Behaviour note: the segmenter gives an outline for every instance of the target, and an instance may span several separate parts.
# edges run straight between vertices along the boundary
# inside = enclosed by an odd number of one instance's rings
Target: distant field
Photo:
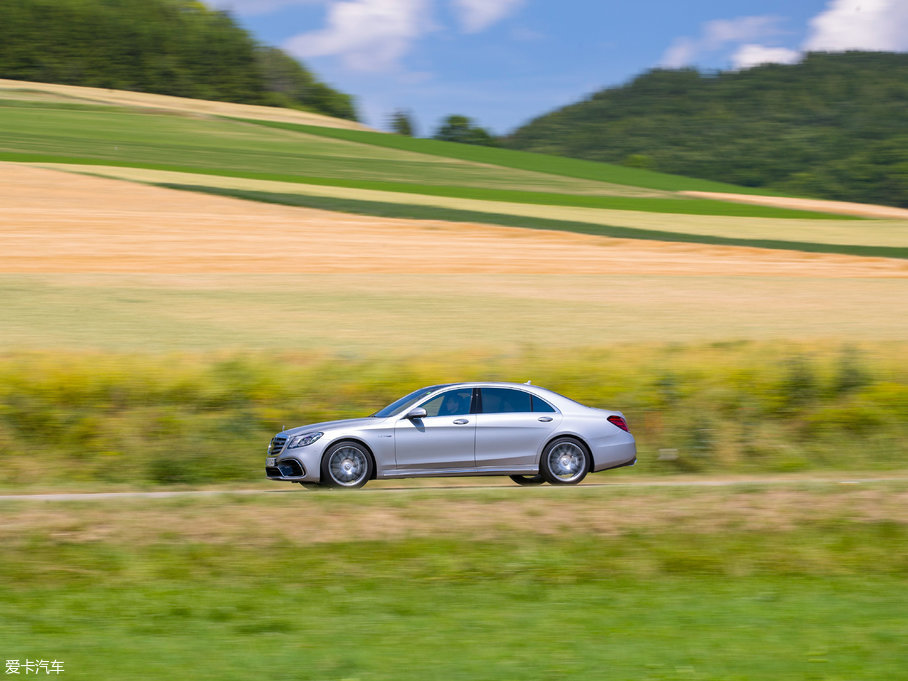
[[[411,348],[519,348],[526,344],[566,348],[615,342],[698,341],[753,339],[903,339],[908,336],[908,315],[896,314],[908,296],[908,268],[904,261],[633,240],[483,225],[379,219],[242,201],[9,165],[1,167],[0,260],[5,348],[52,347],[164,350],[227,348],[343,348],[352,352],[391,351],[404,354]]]
[[[530,191],[523,185],[510,189],[481,186],[456,186],[334,178],[323,178],[237,171],[225,172],[218,169],[197,170],[184,167],[157,166],[153,164],[105,165],[103,161],[88,163],[69,163],[67,158],[17,157],[13,154],[10,159],[50,168],[159,183],[182,184],[193,183],[202,192],[206,186],[213,187],[307,194],[369,198],[391,204],[435,205],[439,207],[470,206],[520,215],[521,207],[510,208],[507,204],[525,204],[570,211],[574,208],[619,211],[638,211],[703,216],[733,216],[770,218],[858,221],[856,217],[787,208],[770,205],[758,206],[737,202],[687,197],[670,193],[635,196],[630,192],[625,195],[595,195]],[[581,213],[569,212],[567,216],[596,214],[588,211]]]
[[[405,355],[415,349],[450,352],[477,349],[511,352],[529,346],[564,352],[573,347],[618,343],[691,342],[788,339],[902,340],[908,337],[908,316],[899,314],[908,291],[906,279],[838,279],[825,277],[561,275],[382,274],[240,275],[6,275],[0,276],[3,326],[0,349],[45,348],[103,349],[126,352],[139,347],[150,352],[285,348],[337,351],[357,356],[378,352]]]
[[[156,184],[191,191],[211,193],[264,202],[309,207],[383,217],[445,220],[571,231],[617,237],[720,244],[902,258],[908,257],[908,220],[813,219],[793,217],[799,215],[817,217],[821,215],[768,207],[738,206],[746,212],[786,215],[786,219],[733,215],[734,211],[704,207],[697,201],[680,199],[606,198],[602,202],[617,201],[623,209],[591,208],[493,201],[338,186],[145,169],[88,165],[42,164],[43,167]],[[690,210],[701,214],[663,214]]]
[[[623,185],[675,192],[687,190],[716,191],[736,191],[744,193],[767,193],[718,182],[665,174],[641,169],[556,156],[473,145],[458,144],[436,140],[418,139],[395,135],[385,135],[368,131],[333,130],[282,122],[254,121],[258,125],[313,134],[320,136],[389,148],[412,151],[475,162],[492,164],[515,169],[537,171],[579,179],[610,182]]]
[[[520,170],[294,132],[225,119],[204,119],[99,108],[90,110],[59,109],[49,106],[0,107],[0,151],[4,160],[31,160],[51,156],[74,163],[84,159],[130,165],[156,164],[213,170],[226,174],[269,173],[301,178],[314,177],[481,187],[518,188],[555,192],[653,194],[638,188],[572,179],[550,174]]]
[[[155,182],[162,187],[233,197],[248,200],[388,218],[431,219],[575,232],[610,237],[710,244],[908,259],[908,220],[877,220],[869,224],[858,221],[829,222],[791,219],[783,221],[763,218],[698,215],[661,215],[676,209],[658,205],[647,212],[557,207],[394,194],[378,191],[282,184],[290,193],[251,190],[245,187],[265,184],[230,179],[212,182],[205,178],[206,185],[187,185],[170,182]],[[110,177],[129,176],[151,179],[187,179],[170,173],[165,176],[152,171],[119,172],[102,169],[98,175]],[[647,199],[650,206],[659,199]]]
[[[310,112],[274,107],[200,100],[164,95],[68,85],[0,79],[0,99],[8,98],[19,101],[48,101],[52,102],[115,106],[116,107],[176,113],[181,115],[204,116],[233,116],[253,119],[301,123],[313,126],[327,126],[351,129],[367,129],[362,125],[356,122]]]
[[[392,187],[393,182],[413,185],[411,191],[481,199],[507,200],[507,191],[520,190],[524,202],[598,206],[595,196],[672,198],[678,212],[787,217],[784,210],[702,199],[692,200],[673,193],[682,190],[719,191],[747,191],[732,186],[571,159],[561,159],[499,149],[465,149],[460,145],[369,132],[310,126],[288,126],[250,120],[194,118],[104,107],[68,106],[26,99],[13,106],[0,107],[0,121],[11,134],[0,136],[0,152],[6,160],[38,160],[77,163],[106,161],[110,164],[243,175],[272,174],[259,179],[287,179],[304,182],[385,182],[392,191],[407,191],[407,187]],[[628,208],[642,208],[640,203],[629,202]]]
[[[908,220],[865,220],[783,207],[683,196],[679,191],[746,191],[739,188],[634,169],[490,148],[478,148],[378,133],[261,120],[180,115],[155,111],[37,100],[28,91],[12,106],[0,106],[0,160],[45,164],[136,181],[175,185],[194,191],[227,191],[243,198],[388,217],[449,220],[574,231],[627,238],[736,245],[902,258],[908,254]],[[6,90],[6,97],[16,97],[16,90]]]

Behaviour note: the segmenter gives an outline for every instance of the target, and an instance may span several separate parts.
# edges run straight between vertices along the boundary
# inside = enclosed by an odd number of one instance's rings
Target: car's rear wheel
[[[540,474],[535,475],[510,475],[510,479],[519,485],[524,486],[531,486],[540,485],[546,482],[544,476]]]
[[[327,487],[352,489],[362,487],[372,477],[373,467],[371,455],[364,446],[354,442],[341,442],[330,446],[323,456],[321,468],[321,484]]]
[[[555,485],[569,485],[579,483],[587,474],[589,470],[589,457],[585,447],[577,440],[565,437],[553,440],[544,450],[540,463],[540,472],[549,483]]]

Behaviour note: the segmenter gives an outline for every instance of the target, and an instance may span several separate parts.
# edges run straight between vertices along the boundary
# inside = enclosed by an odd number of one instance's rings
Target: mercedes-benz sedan
[[[269,479],[329,487],[358,488],[371,479],[450,476],[506,475],[520,485],[550,484],[561,485],[578,483],[589,473],[636,464],[636,446],[622,413],[588,407],[545,388],[526,384],[480,382],[429,386],[410,393],[368,417],[320,423],[293,428],[277,434],[268,447],[266,474]]]

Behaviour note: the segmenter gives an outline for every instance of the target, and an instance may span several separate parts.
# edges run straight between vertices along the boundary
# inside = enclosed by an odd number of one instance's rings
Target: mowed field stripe
[[[797,249],[797,243],[811,243],[848,246],[908,248],[908,220],[829,220],[762,218],[752,217],[652,213],[640,211],[619,210],[492,201],[342,187],[131,168],[53,164],[44,167],[154,184],[193,185],[232,190],[323,197],[369,202],[429,207],[557,221],[710,237],[779,242],[793,242],[792,247]]]
[[[891,259],[765,251],[760,249],[616,239],[572,233],[447,222],[375,218],[251,202],[11,164],[0,164],[0,197],[5,209],[0,215],[0,272],[288,272],[500,273],[703,274],[906,278],[908,262]]]

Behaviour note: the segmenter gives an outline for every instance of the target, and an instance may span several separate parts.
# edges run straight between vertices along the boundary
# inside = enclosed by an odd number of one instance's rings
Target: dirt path
[[[707,534],[748,531],[783,531],[829,523],[831,518],[848,518],[851,522],[905,523],[908,498],[903,476],[892,479],[813,479],[801,477],[797,480],[746,479],[730,480],[717,479],[583,484],[579,488],[547,486],[529,489],[495,484],[452,485],[440,480],[434,487],[382,487],[382,480],[362,490],[345,494],[294,489],[213,491],[174,491],[103,494],[20,495],[0,497],[5,521],[0,526],[0,542],[9,547],[36,533],[60,542],[114,542],[134,547],[179,542],[266,546],[274,542],[304,545],[326,542],[356,541],[366,536],[373,540],[457,534],[488,540],[530,533],[549,535],[576,533],[592,537],[618,535],[634,531],[659,532],[682,528],[687,532]],[[294,516],[309,517],[315,514],[320,519],[316,528],[311,523],[275,522],[274,517]]]
[[[908,482],[908,477],[901,473],[895,475],[870,477],[842,475],[838,478],[822,477],[754,477],[644,480],[604,482],[584,482],[581,487],[640,488],[692,488],[779,487],[789,486],[874,485],[897,482]],[[241,489],[169,490],[138,492],[33,493],[0,495],[0,501],[107,501],[121,499],[165,499],[183,497],[207,497],[229,495],[252,496],[280,494],[301,494],[300,488],[291,483],[282,483],[272,489]],[[396,480],[374,481],[364,490],[356,490],[355,494],[371,493],[378,494],[417,493],[443,490],[453,492],[467,492],[489,489],[519,489],[503,478],[504,482],[490,482],[486,479],[480,484],[472,484],[466,479],[440,479],[408,486]],[[567,487],[540,488],[555,494],[565,491]]]
[[[608,238],[561,232],[473,224],[379,218],[265,204],[139,185],[125,181],[76,175],[47,169],[0,163],[0,272],[7,273],[370,273],[495,273],[741,275],[857,277],[908,277],[908,262],[901,260]]]
[[[826,200],[739,194],[696,191],[683,191],[679,194],[700,198],[725,200],[748,204],[769,206],[856,216],[877,218],[908,219],[908,209],[878,205]]]

